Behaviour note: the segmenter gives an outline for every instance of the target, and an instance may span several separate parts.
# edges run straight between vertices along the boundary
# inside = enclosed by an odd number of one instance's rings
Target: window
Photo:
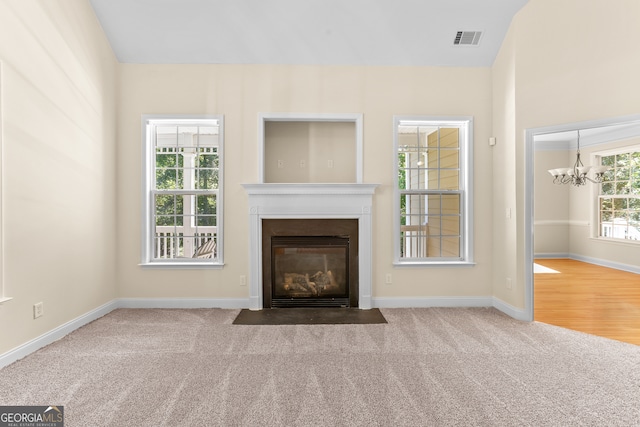
[[[395,175],[396,179],[395,210],[395,264],[472,264],[471,226],[472,220],[471,157],[472,118],[439,119],[394,117]]]
[[[611,168],[605,173],[604,180],[600,187],[600,194],[598,198],[599,224],[599,236],[606,238],[640,241],[640,146],[628,147],[622,151],[599,153],[600,163]]]
[[[145,165],[146,200],[143,231],[143,265],[222,265],[222,177],[223,121],[221,117],[207,119],[147,119],[145,123],[146,148]]]

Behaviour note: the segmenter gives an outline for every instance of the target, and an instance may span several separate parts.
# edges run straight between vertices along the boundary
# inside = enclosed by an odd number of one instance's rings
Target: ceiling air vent
[[[454,40],[454,45],[477,46],[479,43],[482,33],[483,32],[477,31],[458,31]]]

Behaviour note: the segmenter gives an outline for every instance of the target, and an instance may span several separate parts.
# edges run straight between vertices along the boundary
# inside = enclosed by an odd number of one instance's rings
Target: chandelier
[[[553,184],[571,184],[577,186],[585,185],[588,181],[594,183],[602,183],[604,174],[610,169],[608,166],[584,166],[580,157],[580,132],[578,129],[577,134],[577,145],[576,160],[572,168],[563,168],[551,169],[547,171],[553,176]],[[592,171],[594,175],[594,178],[590,178],[587,174]]]

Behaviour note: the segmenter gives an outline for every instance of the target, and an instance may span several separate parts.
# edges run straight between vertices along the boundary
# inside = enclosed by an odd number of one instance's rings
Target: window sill
[[[472,267],[476,265],[476,262],[462,261],[431,261],[395,261],[393,264],[394,267]]]
[[[589,239],[594,240],[600,242],[612,244],[628,246],[632,246],[636,247],[640,245],[640,241],[638,240],[634,240],[618,239],[602,237],[592,237]]]
[[[13,299],[12,297],[0,297],[0,304],[5,303],[3,302],[7,302]]]
[[[137,264],[144,269],[221,269],[224,267],[224,263],[209,263],[187,262],[151,262],[147,263],[143,263]]]

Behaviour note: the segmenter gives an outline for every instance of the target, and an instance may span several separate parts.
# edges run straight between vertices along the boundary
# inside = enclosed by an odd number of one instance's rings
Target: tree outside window
[[[608,155],[601,155],[600,160],[602,165],[610,166],[610,170],[606,172],[601,188],[599,199],[599,237],[637,241],[640,240],[640,151],[635,146],[633,149]]]

